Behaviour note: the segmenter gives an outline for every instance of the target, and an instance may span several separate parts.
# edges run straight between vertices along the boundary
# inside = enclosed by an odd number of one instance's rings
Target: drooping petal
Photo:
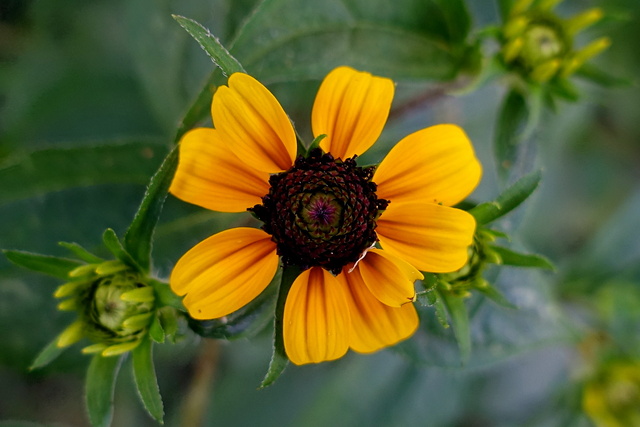
[[[462,267],[468,259],[468,247],[472,242],[475,229],[475,221],[472,215],[464,211],[450,207],[427,203],[397,203],[392,202],[379,218],[376,231],[381,245],[384,250],[405,260],[421,271],[434,272],[452,272]]]
[[[247,208],[261,203],[261,197],[267,194],[269,190],[269,174],[255,169],[243,162],[229,150],[221,139],[218,131],[206,128],[197,128],[185,134],[180,143],[179,163],[169,191],[184,201],[201,206],[208,209],[224,212],[244,212]]]
[[[371,249],[366,255],[358,264],[354,272],[357,270],[362,277],[369,291],[381,302],[389,306],[395,307],[399,307],[414,300],[415,294],[414,282],[419,279],[423,279],[423,275],[414,267],[403,259],[381,250],[375,249]]]
[[[271,240],[271,236],[261,230],[252,228],[233,228],[213,235],[192,248],[177,262],[171,274],[170,283],[172,290],[179,295],[186,295],[183,302],[192,317],[198,319],[211,319],[221,317],[231,313],[244,306],[260,294],[271,281],[278,267],[278,257],[276,253],[276,245]]]
[[[297,365],[333,360],[343,356],[347,352],[349,344],[350,319],[345,287],[339,281],[324,269],[318,267],[314,267],[303,272],[294,282],[287,296],[284,313],[284,323],[283,330],[285,349],[290,360]]]
[[[473,191],[479,182],[482,173],[480,164],[476,158],[471,143],[462,129],[455,125],[444,124],[430,127],[410,134],[394,146],[376,170],[373,180],[378,186],[377,191],[378,197],[397,203],[416,201],[439,203],[450,207],[461,201]]]
[[[349,289],[348,299],[351,322],[351,331],[349,337],[349,344],[352,349],[358,352],[365,353],[373,352],[385,347],[393,345],[411,336],[418,327],[419,321],[415,306],[410,302],[399,307],[391,307],[381,302],[370,292],[363,279],[358,268],[350,273],[344,272],[336,277]]]
[[[330,153],[335,157],[345,159],[356,155],[360,155],[373,145],[380,135],[387,119],[394,93],[394,84],[390,79],[374,76],[365,72],[360,72],[348,67],[338,67],[327,75],[321,85],[317,94],[312,111],[312,128],[314,136],[327,135],[320,145],[323,150]]]
[[[220,86],[214,95],[211,108],[214,125],[229,149],[244,162],[258,170],[271,173],[277,173],[288,169],[292,166],[297,149],[295,132],[289,119],[277,100],[266,87],[249,75],[241,73],[233,73],[228,81],[228,86]]]

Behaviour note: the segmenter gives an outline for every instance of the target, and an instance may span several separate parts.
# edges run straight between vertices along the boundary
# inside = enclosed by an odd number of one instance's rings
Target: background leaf
[[[496,161],[500,175],[504,178],[515,162],[519,146],[522,141],[522,135],[527,125],[530,116],[528,103],[524,94],[518,89],[512,88],[505,96],[499,111],[496,127],[494,146]]]

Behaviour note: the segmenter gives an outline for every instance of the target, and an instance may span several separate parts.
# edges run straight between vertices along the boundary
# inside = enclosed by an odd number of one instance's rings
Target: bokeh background
[[[555,272],[502,268],[494,283],[519,310],[505,309],[474,295],[468,302],[472,318],[473,353],[469,363],[462,368],[451,330],[443,330],[429,309],[423,309],[423,330],[409,343],[371,355],[349,354],[337,362],[301,367],[290,366],[276,384],[265,390],[256,390],[268,366],[271,348],[269,327],[253,338],[230,342],[202,340],[189,333],[176,345],[156,345],[155,362],[168,425],[353,426],[591,426],[581,409],[582,386],[593,367],[592,349],[605,339],[613,352],[639,358],[640,280],[640,90],[633,82],[640,67],[640,4],[635,0],[566,0],[558,10],[570,14],[597,5],[608,17],[585,35],[587,39],[607,34],[613,46],[594,61],[611,73],[631,80],[631,84],[608,88],[577,82],[583,96],[577,103],[560,103],[556,113],[546,112],[513,176],[542,167],[543,183],[533,197],[498,225],[511,234],[513,247],[545,255],[558,266]],[[170,15],[181,14],[201,22],[227,45],[259,1],[255,0],[67,0],[2,0],[0,7],[0,247],[64,256],[58,241],[74,241],[107,257],[99,244],[105,227],[122,234],[132,219],[149,178],[170,149],[179,121],[214,67],[207,56]],[[28,367],[40,350],[73,319],[73,314],[57,312],[52,293],[60,281],[18,268],[0,256],[0,425],[88,426],[83,397],[84,375],[89,359],[73,348],[45,369],[30,372]],[[256,38],[239,47],[239,60],[274,91],[304,137],[309,138],[309,112],[321,76],[340,63],[356,60],[310,29],[326,20],[328,30],[355,23],[400,25],[411,34],[420,34],[420,16],[394,2],[379,2],[368,11],[365,2],[350,0],[321,2],[289,1],[290,7],[265,15],[263,27],[253,28]],[[365,157],[375,163],[402,136],[429,125],[452,121],[468,132],[486,171],[473,200],[492,200],[501,190],[491,153],[496,117],[507,82],[500,78],[471,93],[456,93],[449,82],[407,77],[399,80],[393,115],[378,144]],[[211,213],[169,197],[157,232],[153,254],[156,275],[165,278],[180,255],[203,238],[246,219],[241,216]],[[138,403],[129,360],[124,364],[116,389],[114,426],[156,425]],[[474,31],[498,22],[496,4],[489,0],[471,0]],[[371,71],[392,76],[403,64],[390,65],[374,51]],[[279,33],[296,36],[265,52],[259,36],[278,39]],[[423,92],[432,94],[407,108],[407,103]]]

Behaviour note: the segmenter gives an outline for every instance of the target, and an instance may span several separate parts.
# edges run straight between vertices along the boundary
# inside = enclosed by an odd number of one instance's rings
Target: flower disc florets
[[[354,157],[342,161],[315,148],[307,157],[299,156],[290,170],[271,176],[269,193],[262,198],[263,203],[250,209],[264,223],[263,230],[270,234],[285,265],[297,265],[304,269],[318,266],[338,275],[346,264],[357,261],[365,251],[377,241],[375,230],[377,218],[390,202],[376,197],[376,184],[371,181],[374,167],[358,167]]]

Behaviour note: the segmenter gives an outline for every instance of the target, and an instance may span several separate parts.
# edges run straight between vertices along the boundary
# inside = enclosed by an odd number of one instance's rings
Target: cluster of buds
[[[113,260],[99,263],[82,265],[69,272],[70,281],[62,285],[55,291],[54,296],[63,299],[57,307],[61,310],[72,310],[78,312],[78,319],[63,331],[56,343],[59,348],[70,346],[83,338],[87,338],[94,343],[84,348],[82,353],[100,353],[104,356],[115,356],[131,350],[138,346],[148,331],[155,311],[155,300],[154,289],[138,272],[119,260]]]
[[[607,37],[600,38],[579,49],[574,48],[574,40],[577,33],[602,19],[603,12],[595,7],[565,20],[560,17],[551,9],[562,0],[541,0],[532,5],[535,0],[518,0],[512,7],[502,30],[501,39],[502,46],[501,53],[502,59],[509,69],[515,70],[526,78],[538,83],[544,83],[555,78],[566,78],[573,74],[589,59],[597,55],[610,45],[610,41]]]

